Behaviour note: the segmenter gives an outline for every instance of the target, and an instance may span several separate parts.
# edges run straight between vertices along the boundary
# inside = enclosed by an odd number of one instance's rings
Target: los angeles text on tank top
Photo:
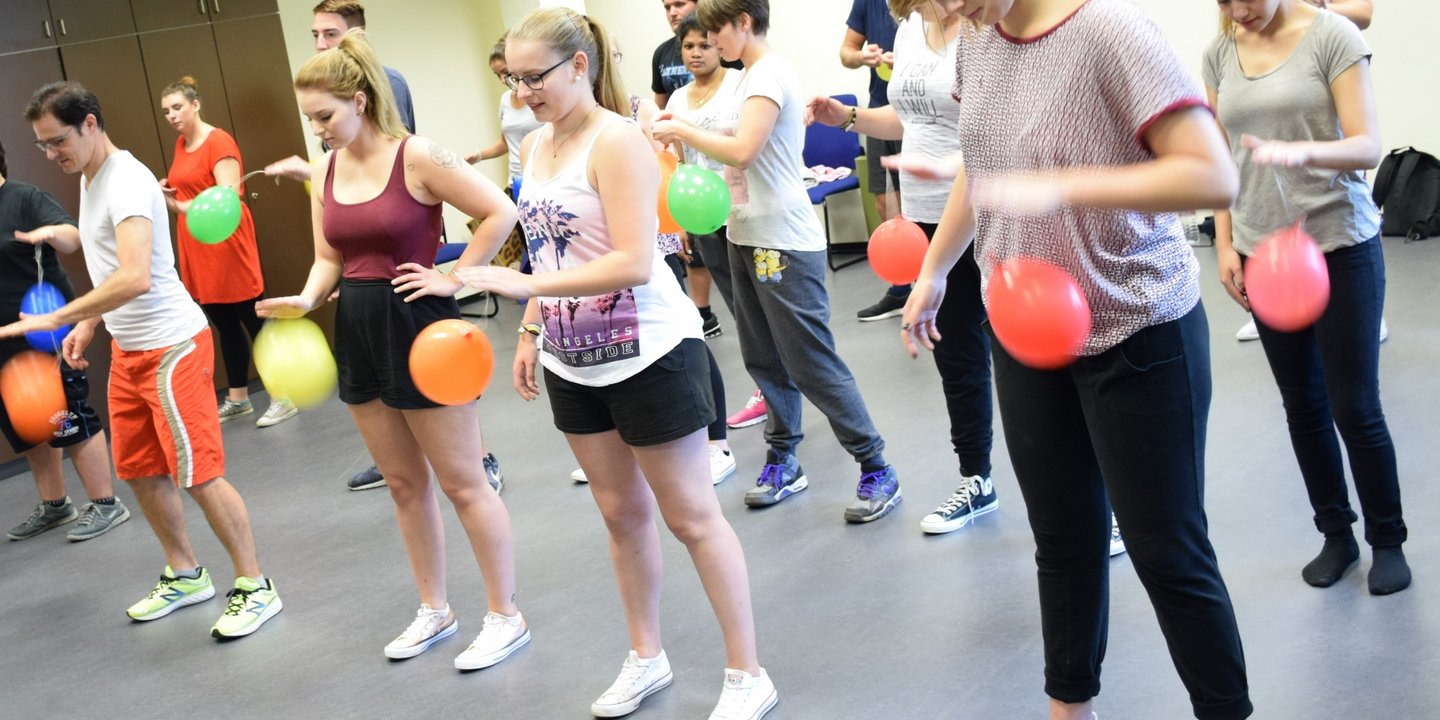
[[[538,298],[543,328],[541,362],[546,369],[572,382],[593,386],[612,385],[637,373],[674,348],[683,338],[700,337],[700,317],[657,251],[652,254],[649,283],[596,296]],[[581,266],[614,250],[599,193],[589,182],[587,167],[597,140],[604,131],[602,126],[552,178],[536,178],[533,161],[524,170],[524,191],[518,206],[532,265],[537,274]],[[632,122],[610,115],[608,122]],[[651,235],[658,229],[658,219],[653,220]],[[553,126],[543,131],[553,133]]]
[[[343,260],[343,277],[353,280],[378,279],[390,280],[398,276],[397,266],[410,261],[428,268],[433,265],[439,245],[442,225],[441,204],[427,205],[415,200],[406,186],[404,174],[404,154],[409,136],[400,143],[390,175],[384,188],[375,198],[358,203],[343,203],[336,200],[332,191],[339,151],[332,152],[324,187],[324,204],[323,230],[326,242],[340,252]]]

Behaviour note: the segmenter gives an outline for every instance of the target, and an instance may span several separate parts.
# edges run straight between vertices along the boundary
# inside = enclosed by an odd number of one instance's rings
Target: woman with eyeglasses
[[[466,156],[465,161],[472,164],[504,155],[508,155],[508,175],[507,188],[513,200],[517,201],[521,176],[519,156],[520,143],[529,134],[541,126],[528,105],[523,102],[509,86],[509,77],[505,57],[505,39],[503,36],[492,49],[488,63],[492,72],[507,88],[502,94],[499,101],[499,117],[501,137],[491,146]]]
[[[485,581],[486,611],[479,636],[453,663],[460,670],[482,669],[501,661],[530,641],[530,632],[515,603],[513,541],[508,511],[487,479],[486,467],[495,461],[483,448],[476,403],[441,407],[421,394],[412,381],[407,360],[417,333],[436,321],[461,317],[453,296],[463,285],[452,275],[442,275],[432,267],[440,237],[442,203],[448,203],[480,221],[456,268],[489,262],[515,222],[514,207],[492,183],[450,151],[403,129],[386,74],[367,42],[352,32],[334,49],[315,55],[300,68],[294,83],[298,101],[314,132],[331,149],[326,160],[317,164],[312,204],[315,258],[307,283],[300,295],[267,299],[256,305],[262,316],[288,317],[308,312],[325,300],[337,283],[341,286],[334,333],[341,399],[346,405],[389,488],[421,603],[413,623],[383,649],[389,659],[413,658],[458,630],[457,615],[448,602],[444,534],[432,473],[461,521]]]
[[[716,417],[699,317],[657,251],[659,169],[653,158],[651,143],[630,117],[630,105],[615,67],[609,35],[599,23],[562,7],[531,11],[507,36],[506,60],[518,94],[545,124],[521,145],[524,187],[518,210],[530,241],[533,276],[498,267],[466,267],[455,274],[474,287],[516,298],[529,298],[513,367],[515,390],[527,401],[539,397],[535,366],[541,365],[555,423],[577,457],[608,530],[611,555],[629,630],[630,650],[615,681],[590,707],[597,717],[617,717],[635,711],[646,697],[668,686],[673,678],[661,638],[659,601],[662,583],[660,538],[655,523],[655,506],[671,532],[688,550],[718,620],[727,651],[724,685],[712,718],[760,718],[776,701],[775,687],[758,663],[745,554],[711,487],[705,428]]]

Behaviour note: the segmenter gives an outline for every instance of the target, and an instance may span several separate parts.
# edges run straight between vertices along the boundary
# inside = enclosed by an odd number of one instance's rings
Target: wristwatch
[[[522,323],[517,329],[517,333],[521,335],[528,334],[538,337],[542,334],[542,326],[536,323]]]

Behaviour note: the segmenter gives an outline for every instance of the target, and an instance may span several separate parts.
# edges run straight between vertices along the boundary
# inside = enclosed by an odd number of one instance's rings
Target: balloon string
[[[1289,219],[1288,224],[1294,224],[1302,219],[1302,215],[1300,211],[1290,200],[1286,184],[1282,177],[1280,167],[1276,166],[1272,166],[1272,171],[1277,187],[1284,211]]]

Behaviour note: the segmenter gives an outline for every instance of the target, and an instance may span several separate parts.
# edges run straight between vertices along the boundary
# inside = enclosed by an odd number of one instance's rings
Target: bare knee
[[[393,500],[398,504],[422,500],[433,491],[428,473],[421,476],[408,473],[385,473],[387,487]]]
[[[713,534],[716,526],[713,519],[698,514],[686,513],[679,517],[671,518],[666,518],[666,526],[675,538],[688,547],[705,540]]]

